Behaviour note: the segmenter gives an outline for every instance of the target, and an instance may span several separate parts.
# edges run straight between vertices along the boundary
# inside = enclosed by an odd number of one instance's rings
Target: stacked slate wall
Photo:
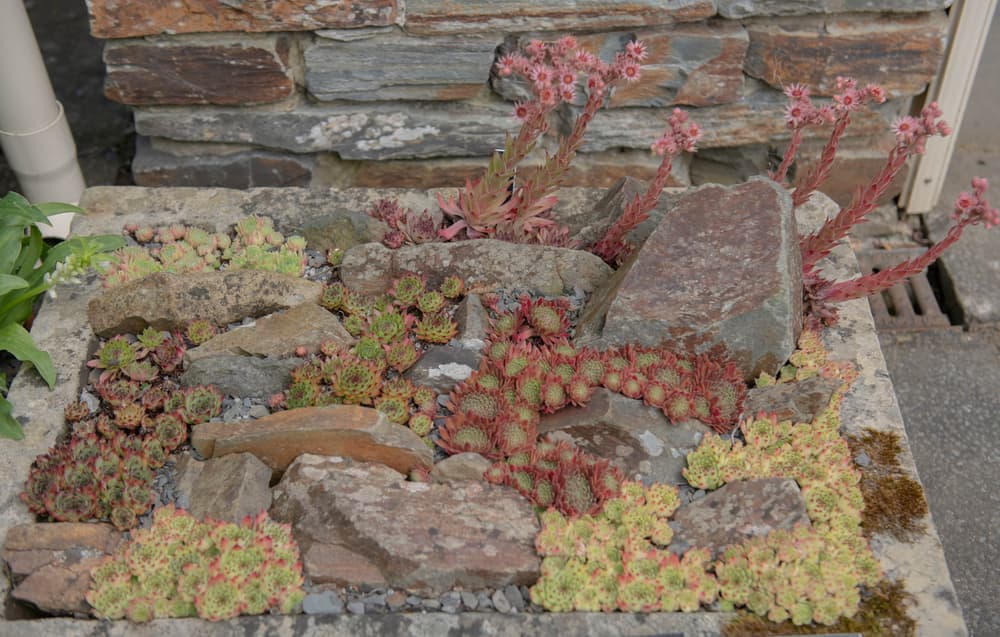
[[[674,185],[737,181],[765,171],[784,149],[783,84],[805,82],[819,95],[830,95],[838,74],[883,84],[891,99],[875,111],[855,118],[826,192],[843,202],[859,180],[875,171],[892,142],[889,125],[936,74],[947,41],[947,0],[304,0],[88,0],[93,35],[106,40],[107,95],[134,108],[139,141],[133,169],[138,185],[253,187],[257,186],[430,187],[459,185],[482,169],[488,155],[516,125],[510,111],[518,86],[490,75],[494,56],[537,37],[549,40],[571,31],[592,49],[609,57],[633,36],[646,40],[650,50],[642,82],[620,89],[593,122],[567,185],[607,186],[624,174],[649,178],[659,161],[648,150],[673,106],[686,106],[705,131],[698,154],[675,163]],[[818,157],[823,140],[815,138],[804,144],[798,174]],[[550,143],[572,123],[568,108],[552,126]]]

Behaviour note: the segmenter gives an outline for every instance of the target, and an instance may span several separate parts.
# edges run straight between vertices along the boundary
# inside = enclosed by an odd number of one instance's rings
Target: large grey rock
[[[185,352],[185,364],[223,353],[259,357],[286,358],[294,355],[298,347],[305,347],[308,353],[315,354],[323,342],[332,341],[347,347],[356,340],[349,334],[335,315],[314,303],[304,303],[295,307],[260,318],[253,325],[242,326],[217,335],[201,345]]]
[[[245,398],[256,398],[263,399],[285,390],[291,384],[291,372],[304,362],[300,359],[279,359],[230,354],[216,354],[202,357],[188,365],[180,377],[181,384],[188,387],[200,385],[215,385],[223,394]]]
[[[801,258],[790,197],[782,187],[764,178],[731,188],[704,186],[685,195],[642,246],[588,302],[577,329],[583,339],[605,345],[618,345],[632,342],[655,345],[667,340],[701,352],[720,344],[725,346],[747,380],[766,372],[773,375],[793,351],[801,328],[802,297]]]
[[[469,289],[485,288],[489,290],[500,288],[527,290],[546,295],[560,295],[566,290],[581,289],[587,292],[594,291],[611,273],[611,269],[598,257],[587,252],[546,246],[518,244],[488,239],[443,243],[431,243],[404,247],[394,250],[375,243],[358,246],[347,251],[341,266],[341,279],[350,289],[368,294],[383,293],[397,276],[406,271],[426,275],[430,287],[437,287],[447,275],[456,275],[464,280]]]
[[[764,536],[776,529],[790,529],[797,525],[811,525],[803,498],[795,480],[788,478],[762,478],[729,483],[703,498],[681,506],[675,513],[670,525],[675,532],[669,548],[674,552],[681,553],[692,547],[710,548],[714,560],[726,547],[753,537]]]
[[[639,479],[646,483],[685,484],[682,471],[686,465],[686,456],[697,447],[705,433],[712,431],[708,426],[693,420],[672,425],[659,409],[645,405],[641,400],[635,400],[599,387],[586,406],[580,407],[568,407],[541,419],[538,429],[540,434],[548,434],[550,438],[572,442],[578,447],[600,458],[609,460],[623,470],[629,479]]]
[[[458,332],[453,342],[459,347],[467,350],[480,351],[484,348],[488,336],[489,322],[489,317],[486,310],[482,304],[480,295],[475,293],[469,293],[458,304],[453,317],[458,327]]]
[[[332,562],[333,572],[318,572],[310,557],[322,555],[324,545],[355,554],[384,578],[387,585],[426,595],[438,595],[458,586],[466,589],[501,588],[508,584],[532,584],[538,576],[540,561],[534,550],[534,538],[540,527],[530,503],[512,490],[478,481],[444,484],[409,482],[387,467],[351,462],[340,458],[302,455],[290,467],[276,489],[271,514],[277,520],[290,522],[304,557],[305,576],[354,585],[336,573],[340,565]]]
[[[238,322],[248,317],[258,317],[308,302],[317,302],[322,290],[322,285],[299,277],[256,270],[228,270],[222,271],[177,274],[158,273],[106,290],[88,303],[87,317],[95,334],[106,338],[121,333],[138,333],[148,325],[164,331],[183,329],[193,319],[205,319],[219,325]]]
[[[381,100],[455,100],[471,97],[480,91],[489,75],[497,42],[494,36],[462,36],[416,37],[396,32],[348,42],[320,39],[304,49],[306,88],[318,100],[376,101]]]
[[[186,454],[179,459],[176,466],[179,498],[185,498],[186,510],[199,519],[209,519],[238,523],[246,516],[253,516],[269,508],[271,501],[270,481],[272,472],[270,468],[250,453],[240,453],[199,461]]]

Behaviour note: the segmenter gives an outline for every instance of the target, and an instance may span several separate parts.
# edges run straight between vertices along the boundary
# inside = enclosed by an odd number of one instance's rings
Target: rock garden
[[[614,84],[636,80],[644,47],[635,40],[611,62],[601,62],[567,38],[501,57],[497,72],[528,96],[515,110],[523,124],[479,178],[459,190],[249,190],[98,188],[87,191],[76,233],[121,235],[126,246],[94,257],[95,270],[56,286],[36,317],[31,335],[55,360],[59,378],[53,391],[26,366],[8,394],[25,440],[3,441],[7,631],[158,634],[269,631],[369,634],[408,633],[763,635],[767,634],[964,635],[965,630],[912,461],[864,296],[922,268],[939,253],[869,277],[855,277],[856,264],[841,240],[869,212],[902,164],[930,135],[948,133],[934,107],[896,122],[897,144],[882,171],[844,208],[817,192],[829,162],[792,193],[782,184],[803,135],[831,124],[830,160],[853,112],[884,98],[880,88],[843,80],[835,101],[815,104],[801,85],[788,87],[790,147],[775,173],[734,186],[665,191],[672,156],[695,148],[700,128],[677,110],[652,148],[664,157],[656,178],[647,183],[626,177],[609,190],[558,188],[587,126]],[[538,170],[516,173],[558,103],[575,101],[581,109],[572,132]],[[979,181],[957,206],[952,243],[970,223],[996,222]]]

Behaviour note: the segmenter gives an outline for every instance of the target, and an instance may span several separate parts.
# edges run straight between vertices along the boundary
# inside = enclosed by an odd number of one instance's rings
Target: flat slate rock
[[[251,453],[239,453],[209,459],[203,462],[193,459],[189,453],[179,459],[176,466],[178,500],[183,499],[182,507],[199,519],[209,519],[238,523],[246,516],[252,516],[269,508],[271,501],[270,479],[272,474],[271,469]]]
[[[637,252],[588,301],[577,329],[583,341],[605,346],[632,343],[656,345],[666,342],[701,351],[724,344],[746,379],[756,378],[762,371],[773,375],[793,351],[801,328],[802,287],[800,251],[790,197],[782,187],[767,179],[755,179],[734,187],[704,186],[684,195]]]
[[[803,498],[795,480],[788,478],[762,478],[729,483],[698,500],[681,506],[675,513],[670,523],[675,534],[669,548],[676,553],[682,553],[692,547],[705,547],[711,549],[714,560],[726,547],[753,537],[764,536],[776,529],[790,529],[797,525],[811,525]]]
[[[485,472],[493,463],[478,453],[464,452],[452,455],[436,463],[431,471],[431,479],[438,482],[465,481],[481,481]]]
[[[743,410],[743,418],[754,417],[761,413],[775,414],[780,422],[788,420],[798,423],[810,423],[828,407],[833,395],[842,384],[839,380],[816,376],[793,383],[782,383],[765,387],[753,388],[748,391]]]
[[[291,372],[304,362],[300,359],[285,359],[263,358],[233,354],[216,354],[202,357],[188,365],[180,377],[180,382],[183,386],[214,385],[222,394],[246,398],[265,399],[286,389],[291,384]]]
[[[15,526],[8,531],[2,556],[16,585],[11,594],[17,600],[31,604],[44,612],[57,615],[87,613],[90,608],[84,597],[91,584],[90,570],[100,564],[106,556],[113,554],[122,540],[122,534],[108,524],[78,523],[44,523]]]
[[[466,379],[479,368],[482,356],[479,351],[448,346],[431,345],[416,363],[404,373],[404,377],[417,385],[425,385],[430,387],[440,394],[449,394],[455,386]]]
[[[654,483],[685,484],[682,471],[686,466],[686,455],[696,449],[704,434],[711,431],[708,426],[693,420],[672,425],[659,409],[645,405],[641,400],[635,400],[603,388],[597,388],[588,404],[580,408],[571,406],[550,415],[543,416],[538,426],[539,434],[547,434],[556,440],[566,440],[597,457],[607,459],[621,468],[630,479],[638,479],[648,484]]]
[[[517,244],[491,239],[413,245],[392,250],[379,243],[369,243],[352,248],[345,253],[340,269],[342,281],[352,290],[367,294],[382,294],[400,274],[407,271],[426,275],[429,287],[437,287],[448,274],[461,277],[470,290],[505,288],[527,290],[546,295],[560,295],[566,290],[580,289],[586,292],[593,291],[610,276],[611,270],[600,258],[587,252],[547,246]]]
[[[137,333],[149,325],[162,330],[181,330],[193,319],[206,319],[220,326],[262,316],[308,302],[317,302],[322,292],[322,285],[299,277],[257,270],[227,270],[198,273],[156,273],[121,286],[107,289],[89,302],[87,314],[94,333],[105,338],[122,333]]]
[[[335,315],[314,303],[304,303],[292,308],[262,317],[253,324],[239,327],[217,335],[201,345],[185,352],[185,362],[189,363],[221,352],[261,357],[281,358],[294,356],[298,347],[305,347],[308,353],[316,354],[324,341],[333,341],[345,346],[352,345],[355,339],[349,334]]]
[[[375,409],[353,405],[334,405],[323,407],[309,407],[278,412],[256,420],[233,423],[216,422],[199,424],[192,430],[191,445],[204,457],[209,458],[235,453],[251,452],[280,476],[299,455],[307,453],[341,456],[359,461],[383,464],[405,474],[418,467],[431,468],[433,461],[432,452],[419,436],[406,427],[392,423],[380,412]]]
[[[540,560],[534,550],[534,539],[540,527],[531,504],[512,489],[480,482],[456,482],[444,484],[410,482],[388,467],[308,454],[294,461],[276,488],[271,514],[275,519],[293,523],[293,532],[303,553],[305,574],[310,579],[349,584],[358,566],[368,569],[367,578],[378,574],[389,587],[408,590],[419,595],[439,595],[457,586],[467,590],[532,584],[539,575]],[[357,558],[351,563],[322,558],[330,549],[342,557],[352,552]],[[322,564],[332,571],[318,571]]]

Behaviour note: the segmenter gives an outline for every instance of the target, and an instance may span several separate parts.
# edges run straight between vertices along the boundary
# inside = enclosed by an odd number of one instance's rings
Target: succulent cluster
[[[270,219],[251,215],[237,223],[233,233],[212,233],[196,227],[177,224],[159,227],[127,225],[123,233],[132,237],[139,244],[122,248],[111,254],[102,274],[105,286],[112,287],[158,272],[191,272],[204,271],[226,267],[236,269],[259,269],[297,275],[304,274],[306,240],[297,236],[285,237],[275,229]]]
[[[389,228],[382,237],[382,243],[388,247],[394,249],[407,245],[412,245],[440,241],[438,233],[444,226],[444,215],[438,210],[431,211],[426,209],[420,214],[414,213],[411,209],[401,207],[396,200],[388,199],[380,199],[367,210],[368,215],[386,224]]]
[[[65,417],[71,428],[70,435],[47,453],[37,457],[33,463],[21,498],[33,513],[58,521],[79,521],[93,519],[108,519],[119,529],[132,528],[153,503],[153,472],[164,464],[169,453],[187,440],[188,426],[207,421],[221,412],[222,395],[213,386],[198,386],[182,389],[165,376],[177,367],[187,344],[179,334],[170,335],[148,328],[134,340],[124,334],[105,341],[88,365],[103,370],[94,388],[101,402],[93,413],[85,402],[73,402],[65,407]]]
[[[829,405],[812,423],[779,422],[775,416],[763,414],[745,421],[739,426],[745,442],[727,440],[709,434],[689,456],[684,475],[691,485],[712,490],[730,481],[766,477],[795,478],[801,489],[812,527],[774,533],[726,550],[715,567],[724,606],[743,606],[774,621],[829,624],[858,610],[859,586],[873,586],[881,577],[880,569],[861,530],[862,511],[865,506],[850,448],[840,434],[839,406],[849,381],[846,380]],[[806,332],[784,377],[806,377],[816,373],[850,380],[856,373],[848,366],[830,362],[817,335]]]
[[[569,516],[578,516],[597,513],[607,501],[617,495],[624,476],[618,468],[611,465],[609,461],[597,458],[578,449],[572,443],[543,440],[531,447],[522,450],[491,466],[484,475],[487,481],[512,487],[536,505],[544,509],[551,508]]]
[[[600,611],[655,612],[693,611],[717,599],[718,587],[715,577],[709,572],[710,554],[707,549],[691,549],[681,557],[665,549],[674,534],[667,521],[680,504],[676,487],[659,483],[646,487],[636,482],[624,482],[618,496],[607,501],[599,514],[570,519],[552,508],[541,515],[542,528],[536,539],[536,548],[543,557],[541,577],[531,591],[532,601],[552,611]]]
[[[261,614],[273,609],[283,613],[291,613],[304,597],[300,557],[290,526],[272,521],[264,511],[255,517],[247,517],[239,524],[197,520],[184,511],[170,505],[156,510],[151,527],[133,531],[129,542],[91,571],[92,586],[85,596],[97,617],[111,619],[127,618],[137,623],[162,618],[195,616],[214,621],[229,619],[245,614]]]

